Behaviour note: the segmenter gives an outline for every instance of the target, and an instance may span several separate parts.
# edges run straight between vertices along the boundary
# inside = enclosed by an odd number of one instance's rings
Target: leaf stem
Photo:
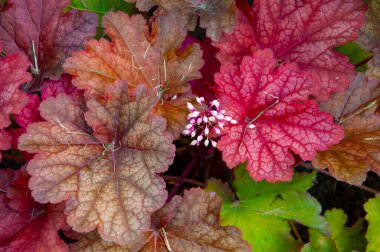
[[[361,106],[357,108],[353,111],[347,114],[340,117],[338,123],[341,124],[346,121],[359,114],[366,110],[370,109],[378,103],[380,99],[379,95],[378,97],[375,98],[369,101]]]
[[[206,184],[193,179],[189,179],[185,178],[184,181],[184,183],[190,184],[204,188],[207,186]],[[170,181],[177,181],[181,178],[180,177],[167,175],[162,175],[161,178],[162,176],[165,180]]]
[[[199,148],[198,152],[195,155],[192,159],[191,161],[186,167],[181,175],[173,188],[170,192],[168,198],[166,202],[169,202],[178,192],[184,182],[186,178],[189,174],[192,169],[197,163],[199,159],[202,155],[204,152],[203,148]]]
[[[292,220],[288,220],[288,222],[293,232],[297,239],[297,243],[298,242],[302,245],[304,245],[304,243],[300,234],[293,221]]]

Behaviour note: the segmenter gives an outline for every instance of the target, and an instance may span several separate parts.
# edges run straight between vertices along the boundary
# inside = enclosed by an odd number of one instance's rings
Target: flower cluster
[[[217,142],[209,138],[212,135],[219,135],[226,123],[236,124],[238,122],[229,116],[225,115],[226,110],[220,110],[218,100],[214,100],[210,102],[208,107],[204,102],[204,97],[196,97],[196,101],[200,104],[200,109],[195,108],[192,104],[188,102],[187,106],[191,113],[188,116],[189,123],[186,127],[182,134],[191,136],[191,138],[195,138],[191,143],[191,145],[199,145],[204,139],[204,145],[207,147],[211,142],[211,146],[216,147]]]

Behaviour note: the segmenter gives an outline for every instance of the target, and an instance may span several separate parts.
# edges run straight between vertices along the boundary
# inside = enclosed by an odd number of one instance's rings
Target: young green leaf
[[[244,239],[251,243],[253,251],[257,252],[264,251],[291,251],[297,249],[297,243],[290,233],[290,226],[288,221],[295,221],[306,226],[321,230],[319,231],[326,234],[326,222],[322,216],[320,216],[321,208],[317,200],[306,192],[312,185],[316,175],[315,173],[300,175],[296,174],[291,182],[270,183],[266,182],[254,182],[249,175],[245,168],[245,165],[240,165],[238,168],[234,169],[235,179],[232,183],[237,198],[224,198],[221,216],[221,221],[222,225],[234,225],[238,227],[242,230]],[[208,182],[208,189],[218,187],[225,187],[219,190],[226,190],[225,186],[214,180]]]
[[[366,234],[366,238],[368,242],[367,250],[365,251],[370,252],[379,251],[380,245],[380,238],[379,234],[380,226],[380,195],[378,195],[374,198],[369,200],[364,206],[365,210],[366,210],[367,214],[365,218],[369,222],[368,229]]]
[[[135,13],[136,9],[134,5],[123,0],[106,0],[108,1],[100,0],[71,0],[69,7],[69,8],[73,9],[82,10],[93,12],[94,12],[102,16],[106,14],[107,12],[112,11],[116,11],[120,10],[129,14]]]
[[[304,252],[327,252],[325,251],[339,252],[364,251],[366,246],[366,241],[364,235],[364,228],[363,224],[364,220],[360,219],[351,227],[346,227],[347,217],[343,210],[339,209],[334,209],[330,210],[326,210],[325,217],[329,225],[329,231],[330,235],[326,236],[316,230],[311,229],[309,230],[310,238],[310,242],[303,247],[301,251]]]

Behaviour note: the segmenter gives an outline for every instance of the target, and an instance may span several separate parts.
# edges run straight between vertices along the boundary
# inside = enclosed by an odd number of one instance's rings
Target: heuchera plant
[[[377,230],[379,226],[380,150],[380,2],[376,0],[309,0],[301,1],[279,0],[163,0],[7,0],[0,3],[0,251],[135,251],[179,252],[228,251],[297,251],[310,252],[377,251],[380,241]],[[348,190],[360,190],[358,211],[352,212],[334,208],[341,205],[327,202],[319,184],[343,181]],[[332,189],[327,197],[335,197]]]

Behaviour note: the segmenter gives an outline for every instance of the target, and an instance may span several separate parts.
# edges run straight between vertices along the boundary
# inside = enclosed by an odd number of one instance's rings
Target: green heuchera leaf
[[[334,241],[327,237],[322,234],[316,230],[311,229],[310,231],[309,229],[309,238],[310,242],[303,247],[301,251],[304,252],[338,252],[338,250],[335,245]]]
[[[349,57],[350,63],[354,65],[355,65],[368,59],[373,56],[373,54],[362,49],[357,43],[353,42],[350,42],[343,45],[336,47],[335,50],[340,53],[348,57]],[[356,70],[359,72],[365,72],[367,69],[367,65],[365,64],[361,66],[359,66]]]
[[[130,15],[137,13],[137,8],[136,10],[135,4],[128,3],[124,0],[71,0],[70,4],[68,8],[70,9],[74,9],[93,12],[98,14],[99,26],[95,38],[98,39],[104,37],[104,30],[102,26],[102,17],[107,13],[111,11],[122,11]]]
[[[366,238],[368,242],[367,251],[370,252],[375,252],[379,251],[380,247],[380,195],[376,195],[378,196],[374,198],[369,200],[364,206],[365,209],[367,213],[366,217],[365,217],[369,224],[368,229],[366,234]]]
[[[134,4],[128,3],[124,0],[72,0],[69,6],[69,8],[88,11],[97,13],[103,16],[104,15],[108,12],[111,11],[116,11],[120,10],[125,12],[129,14],[135,13],[136,9]]]
[[[223,205],[221,213],[221,225],[234,225],[240,228],[243,233],[243,239],[247,240],[252,246],[252,251],[258,252],[263,251],[269,251],[273,252],[282,251],[299,251],[297,243],[290,233],[291,229],[288,222],[290,220],[300,223],[306,226],[314,228],[324,234],[326,234],[327,223],[321,215],[320,217],[321,208],[317,200],[306,192],[312,185],[317,173],[303,174],[296,174],[291,182],[267,183],[269,182],[254,182],[249,175],[245,168],[245,165],[241,165],[234,170],[235,180],[231,183],[237,197],[233,197],[229,188],[219,180],[213,179],[208,182],[207,191],[216,191],[223,199]]]
[[[355,250],[360,251],[364,251],[366,246],[366,242],[363,230],[364,230],[363,225],[364,220],[360,219],[351,227],[346,227],[347,217],[343,210],[339,209],[334,209],[326,211],[325,216],[331,230],[332,238],[335,242],[337,248],[339,252],[349,252]]]
[[[310,238],[310,242],[303,247],[301,251],[304,252],[343,252],[360,251],[364,251],[366,246],[366,241],[364,235],[363,219],[359,219],[352,227],[346,227],[347,217],[343,210],[339,209],[334,209],[330,210],[326,210],[325,217],[328,223],[331,234],[330,236],[326,236],[316,230],[311,229],[309,230]]]

